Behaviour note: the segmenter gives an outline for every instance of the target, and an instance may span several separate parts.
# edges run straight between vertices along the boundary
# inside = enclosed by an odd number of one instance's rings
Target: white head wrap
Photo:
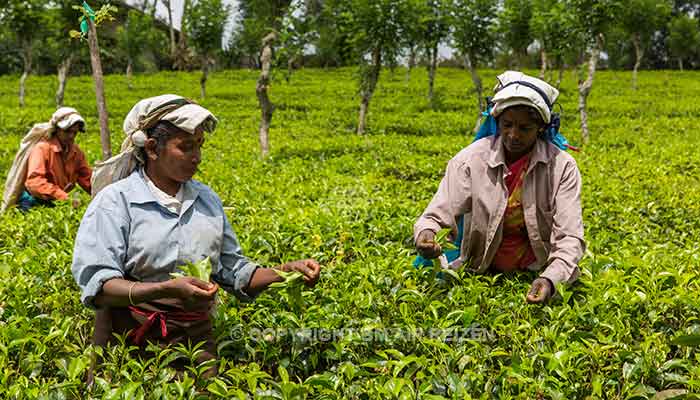
[[[85,125],[85,121],[75,108],[69,107],[61,107],[54,112],[49,122],[53,127],[57,127],[62,129],[66,129],[72,126],[77,123],[82,123],[82,131],[84,131]]]
[[[558,90],[542,80],[529,76],[521,72],[515,71],[507,71],[497,77],[498,83],[494,89],[496,93],[492,99],[494,105],[491,111],[491,115],[497,117],[507,108],[517,105],[526,105],[535,108],[539,113],[546,125],[551,121],[552,107],[559,94]]]
[[[211,112],[199,105],[181,96],[168,94],[140,100],[130,111],[125,118],[123,126],[126,137],[122,144],[120,153],[106,161],[96,164],[92,177],[92,192],[93,197],[104,187],[129,175],[139,164],[143,164],[141,157],[142,152],[140,149],[144,147],[147,136],[146,132],[160,121],[167,121],[186,132],[193,134],[200,127],[207,132],[212,132],[216,127],[218,121]]]
[[[124,120],[123,129],[129,141],[136,147],[143,147],[147,138],[146,131],[160,121],[167,121],[188,133],[194,134],[197,128],[201,126],[206,132],[212,132],[216,127],[218,121],[210,111],[199,105],[180,96],[169,94],[140,100],[129,112]]]

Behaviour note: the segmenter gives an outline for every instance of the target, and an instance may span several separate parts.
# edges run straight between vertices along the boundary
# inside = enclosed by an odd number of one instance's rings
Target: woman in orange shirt
[[[85,121],[75,109],[68,107],[62,107],[53,114],[50,122],[56,127],[49,137],[36,144],[29,156],[27,167],[27,177],[24,183],[25,189],[18,201],[18,206],[23,212],[36,205],[46,205],[51,206],[55,200],[67,200],[69,192],[78,184],[87,192],[91,193],[91,180],[92,172],[81,149],[74,142],[77,132],[85,132]]]

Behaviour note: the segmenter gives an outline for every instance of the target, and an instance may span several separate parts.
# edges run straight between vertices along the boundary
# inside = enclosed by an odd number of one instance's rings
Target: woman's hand
[[[427,259],[434,259],[439,257],[442,253],[442,249],[440,245],[434,240],[436,234],[431,230],[427,229],[420,232],[417,238],[416,243],[416,248],[421,256]]]
[[[167,297],[182,299],[186,309],[195,308],[202,308],[203,305],[214,301],[216,293],[219,288],[218,284],[210,282],[206,282],[192,277],[181,277],[167,281]]]
[[[554,287],[552,283],[549,279],[540,277],[534,280],[532,284],[531,288],[527,295],[526,300],[528,303],[535,304],[540,304],[545,302],[551,298],[554,293]]]
[[[320,276],[320,272],[321,266],[316,260],[312,259],[306,259],[304,260],[298,260],[289,262],[279,266],[279,269],[285,272],[297,271],[303,274],[305,283],[307,286],[311,287],[315,286]]]

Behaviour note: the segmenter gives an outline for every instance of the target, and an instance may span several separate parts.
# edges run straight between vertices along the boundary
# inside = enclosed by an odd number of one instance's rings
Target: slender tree
[[[405,43],[405,54],[407,57],[407,68],[405,80],[408,84],[410,80],[411,73],[418,63],[418,58],[422,49],[422,45],[425,38],[424,36],[426,29],[426,17],[428,5],[426,0],[410,0],[410,5],[407,9],[406,19],[415,22],[411,24],[404,25],[403,40]]]
[[[268,88],[270,83],[273,58],[273,45],[278,36],[273,32],[264,37],[262,41],[262,48],[260,57],[261,65],[261,72],[256,85],[256,93],[261,109],[261,121],[259,131],[259,138],[262,157],[265,158],[269,153],[269,130],[274,110],[274,107],[269,98],[268,93]]]
[[[47,10],[47,29],[48,33],[44,41],[44,45],[42,49],[43,56],[49,58],[56,67],[58,84],[55,96],[55,100],[57,107],[63,106],[67,83],[71,68],[75,60],[80,57],[80,47],[77,42],[70,39],[70,30],[74,28],[76,24],[75,14],[76,12],[73,8],[75,2],[70,0],[62,0],[55,2],[53,7]]]
[[[619,20],[621,11],[624,6],[623,0],[567,0],[567,6],[576,18],[576,25],[580,30],[580,48],[587,50],[590,56],[588,61],[586,78],[579,77],[578,89],[579,93],[578,110],[580,114],[582,138],[584,142],[588,142],[590,135],[588,125],[587,100],[592,88],[595,74],[600,54],[603,50],[605,35],[612,25]]]
[[[5,4],[0,12],[0,26],[7,28],[6,34],[11,37],[22,61],[23,68],[19,84],[19,107],[25,106],[25,85],[28,77],[32,70],[37,43],[41,38],[44,33],[45,19],[45,2],[37,0],[22,1],[16,0],[6,0]]]
[[[237,58],[245,64],[250,65],[260,66],[260,44],[263,38],[273,31],[279,34],[283,29],[283,23],[285,19],[290,22],[291,18],[299,21],[291,22],[311,21],[310,15],[306,16],[302,8],[314,7],[315,13],[320,5],[316,4],[300,5],[299,12],[295,15],[288,13],[293,0],[240,0],[238,4],[237,23],[228,47]]]
[[[418,10],[418,21],[407,20],[406,29],[410,26],[417,25],[419,34],[417,42],[422,49],[426,57],[428,73],[428,98],[431,106],[434,106],[434,85],[437,68],[439,45],[447,39],[450,31],[450,7],[451,3],[447,0],[417,0],[417,4],[413,3],[407,13],[410,16],[411,9]]]
[[[452,35],[452,45],[463,55],[466,66],[470,72],[477,100],[478,109],[481,113],[487,109],[483,96],[482,82],[477,69],[479,65],[490,59],[496,46],[496,36],[497,0],[453,0],[451,13],[452,19],[451,24],[453,28]],[[477,128],[480,124],[480,118],[476,122]]]
[[[161,0],[166,8],[168,16],[169,33],[170,45],[170,57],[174,59],[176,55],[177,47],[175,36],[175,31],[173,23],[172,8],[171,0]],[[155,8],[155,1],[154,3],[154,10]]]
[[[182,3],[181,22],[180,26],[181,26],[174,57],[171,55],[173,59],[173,67],[180,70],[187,70],[191,69],[193,62],[193,57],[191,49],[189,48],[188,37],[188,27],[190,24],[190,16],[192,8],[191,0],[183,0]]]
[[[532,0],[504,0],[500,8],[499,19],[500,34],[502,43],[506,48],[511,50],[513,55],[513,61],[516,67],[520,68],[527,54],[527,48],[533,42],[532,33],[530,30],[530,21],[532,14]]]
[[[622,8],[621,17],[621,23],[622,27],[629,36],[633,45],[635,52],[635,61],[633,69],[632,84],[633,89],[637,90],[637,76],[646,48],[648,47],[654,33],[668,23],[672,7],[670,0],[627,0],[625,7]]]
[[[122,26],[117,29],[117,34],[119,49],[127,61],[126,72],[128,87],[132,88],[132,75],[135,62],[152,40],[152,31],[153,21],[149,15],[131,9],[127,14],[127,18]]]
[[[214,61],[214,57],[216,53],[221,51],[224,28],[230,12],[230,7],[224,4],[222,0],[197,0],[192,6],[187,21],[187,32],[193,43],[200,60],[202,71],[202,75],[200,80],[201,92],[201,97],[205,99],[206,93],[206,84],[210,68]]]
[[[407,0],[336,0],[328,2],[326,6],[334,8],[334,15],[338,15],[342,20],[337,24],[344,28],[344,35],[349,38],[353,54],[360,63],[360,106],[357,130],[357,134],[365,134],[367,115],[371,99],[375,91],[383,64],[390,65],[395,61],[404,44],[404,36],[409,4]]]
[[[339,0],[307,0],[308,5],[307,10],[314,21],[315,29],[318,35],[313,43],[316,50],[314,55],[322,67],[352,65],[357,63],[352,39],[353,31],[347,24],[350,21],[343,15],[345,7],[338,6]]]
[[[532,0],[532,16],[530,22],[530,30],[534,38],[538,42],[540,55],[540,79],[546,80],[545,74],[549,66],[557,66],[559,74],[555,83],[554,74],[550,74],[549,82],[559,87],[562,79],[565,60],[575,49],[579,33],[577,29],[575,16],[567,8],[567,4],[562,0]]]
[[[677,59],[679,69],[683,71],[684,67],[683,60],[689,58],[695,54],[700,46],[700,32],[697,18],[683,14],[673,18],[669,25],[669,31],[668,44],[669,50],[672,56]]]
[[[276,40],[278,44],[275,49],[274,64],[281,66],[286,66],[285,80],[288,82],[296,65],[304,65],[304,52],[308,44],[312,43],[317,37],[314,21],[303,3],[292,3],[288,8],[281,20],[274,24],[279,27]]]
[[[96,27],[105,21],[110,21],[115,18],[111,15],[117,11],[117,7],[105,5],[98,11],[94,12],[87,3],[83,2],[81,6],[73,7],[82,13],[81,22],[81,32],[71,31],[71,36],[75,38],[83,38],[87,36],[94,82],[100,130],[102,153],[103,160],[108,160],[111,156],[111,142],[108,121],[108,112],[106,100],[104,93],[104,82],[97,31]]]

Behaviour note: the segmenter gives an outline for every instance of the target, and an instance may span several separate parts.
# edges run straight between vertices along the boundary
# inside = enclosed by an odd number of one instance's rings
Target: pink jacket
[[[478,141],[465,148],[449,161],[446,172],[435,195],[414,226],[414,239],[422,230],[429,229],[435,232],[447,227],[456,229],[456,219],[464,214],[464,234],[457,265],[463,264],[475,272],[482,273],[488,269],[499,246],[502,238],[502,224],[508,196],[504,178],[508,174],[502,142],[499,136],[492,136]],[[580,274],[578,264],[583,255],[585,248],[580,197],[581,189],[581,177],[574,158],[548,142],[538,139],[532,152],[528,169],[524,178],[522,200],[527,231],[537,262],[528,268],[537,271],[544,269],[540,276],[548,278],[555,284],[560,282],[573,283]]]

